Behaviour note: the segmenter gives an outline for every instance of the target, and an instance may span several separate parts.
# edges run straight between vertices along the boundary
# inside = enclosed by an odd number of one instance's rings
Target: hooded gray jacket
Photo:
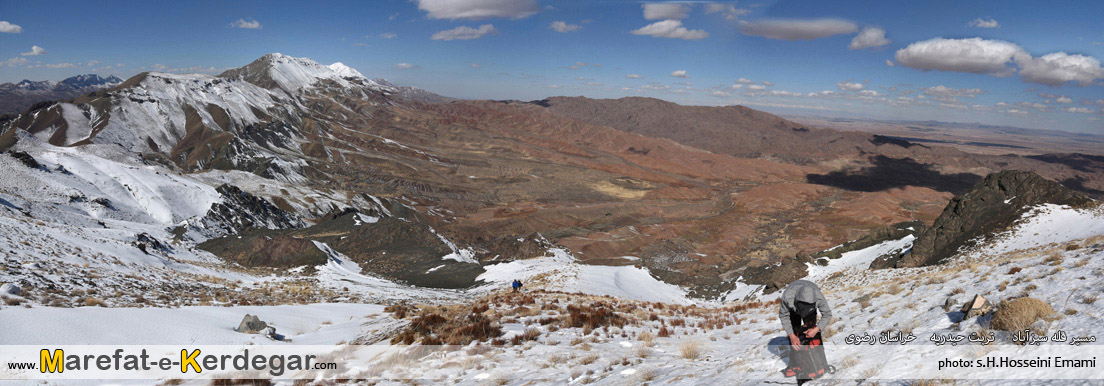
[[[795,302],[800,301],[806,303],[815,303],[816,307],[819,311],[820,315],[817,321],[817,327],[822,331],[830,321],[832,317],[831,309],[822,293],[814,283],[806,280],[796,280],[788,285],[783,292],[781,299],[779,315],[782,324],[787,334],[794,334],[793,327],[791,323],[790,314],[796,311]]]

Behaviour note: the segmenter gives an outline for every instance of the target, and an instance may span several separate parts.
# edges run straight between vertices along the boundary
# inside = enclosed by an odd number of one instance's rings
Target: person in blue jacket
[[[519,292],[522,285],[521,281],[515,279],[512,284],[512,287],[514,293]]]

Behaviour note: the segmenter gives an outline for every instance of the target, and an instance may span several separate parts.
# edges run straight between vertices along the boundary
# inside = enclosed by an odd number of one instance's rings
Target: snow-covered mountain
[[[322,224],[319,234],[332,235],[334,226],[349,232],[367,224],[380,229],[402,229],[380,253],[416,243],[426,250],[410,258],[393,251],[395,259],[423,259],[428,266],[418,271],[395,265],[394,275],[448,277],[454,268],[466,271],[470,279],[482,272],[478,264],[444,258],[468,251],[432,229],[434,224],[411,207],[414,202],[378,197],[363,192],[331,189],[335,176],[329,163],[348,154],[388,154],[381,150],[426,157],[394,141],[360,131],[379,108],[408,103],[389,82],[370,79],[344,64],[323,65],[309,59],[269,54],[244,67],[217,76],[145,72],[115,86],[65,102],[44,103],[0,123],[5,174],[0,180],[0,208],[11,234],[23,234],[19,260],[61,270],[74,261],[90,262],[77,251],[94,250],[141,267],[133,269],[155,271],[173,286],[201,287],[189,274],[217,275],[205,265],[223,260],[198,246],[207,241],[224,253],[271,255],[276,248],[295,256],[318,256],[318,263],[359,246],[325,235],[273,234],[264,232],[297,230]],[[5,279],[34,287],[76,289],[82,282],[123,289],[138,284],[107,280],[132,269],[108,266],[93,266],[114,274],[73,282],[81,273],[35,278],[14,275]],[[239,277],[237,270],[254,266],[249,261],[229,259],[246,266],[216,274],[220,277]],[[350,131],[375,138],[368,149]],[[43,224],[38,232],[20,228],[27,220]],[[234,244],[243,234],[255,244]]]
[[[0,114],[7,113],[18,113],[39,102],[53,100],[70,99],[94,91],[109,88],[120,84],[122,80],[113,75],[104,78],[96,74],[88,74],[75,76],[59,81],[38,81],[24,80],[17,83],[8,83],[0,84]]]

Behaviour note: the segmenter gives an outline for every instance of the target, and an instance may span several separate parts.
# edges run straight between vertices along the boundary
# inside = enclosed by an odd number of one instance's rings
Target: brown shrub
[[[534,341],[538,339],[541,334],[540,331],[534,328],[528,328],[523,334],[515,335],[511,340],[512,345],[519,345],[527,341]]]
[[[1008,275],[1012,275],[1020,272],[1021,270],[1022,272],[1022,268],[1018,267],[1012,267],[1007,273]]]
[[[91,297],[87,297],[83,300],[83,304],[86,306],[90,306],[107,307],[106,303],[103,301],[97,298]]]
[[[464,312],[467,310],[451,311],[447,316],[434,312],[428,313],[415,317],[411,323],[390,341],[394,344],[411,344],[418,342],[427,345],[438,345],[442,344],[457,345],[466,345],[474,341],[485,341],[502,335],[501,327],[493,324],[485,315],[473,313],[465,316],[455,314]]]
[[[403,304],[393,304],[386,307],[383,312],[392,313],[395,318],[400,319],[404,319],[411,310],[411,307]]]
[[[624,327],[626,321],[623,317],[615,312],[604,302],[599,302],[588,306],[580,306],[570,305],[567,307],[569,314],[566,322],[569,327],[579,327],[591,329],[608,326]]]
[[[990,327],[994,329],[1008,331],[1017,331],[1027,329],[1038,320],[1048,318],[1054,315],[1054,310],[1050,305],[1041,300],[1034,298],[1025,297],[1012,300],[1005,300],[1000,303],[997,310],[994,314],[991,321]]]

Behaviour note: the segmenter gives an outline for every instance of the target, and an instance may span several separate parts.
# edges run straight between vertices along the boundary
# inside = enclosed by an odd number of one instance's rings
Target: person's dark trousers
[[[805,334],[808,330],[816,326],[816,315],[813,314],[806,318],[802,319],[794,313],[791,317],[795,333],[799,338],[801,346],[799,350],[791,349],[789,367],[795,371],[797,380],[800,385],[812,379],[818,378],[826,372],[827,362],[821,332],[819,332],[811,338],[807,338]]]

